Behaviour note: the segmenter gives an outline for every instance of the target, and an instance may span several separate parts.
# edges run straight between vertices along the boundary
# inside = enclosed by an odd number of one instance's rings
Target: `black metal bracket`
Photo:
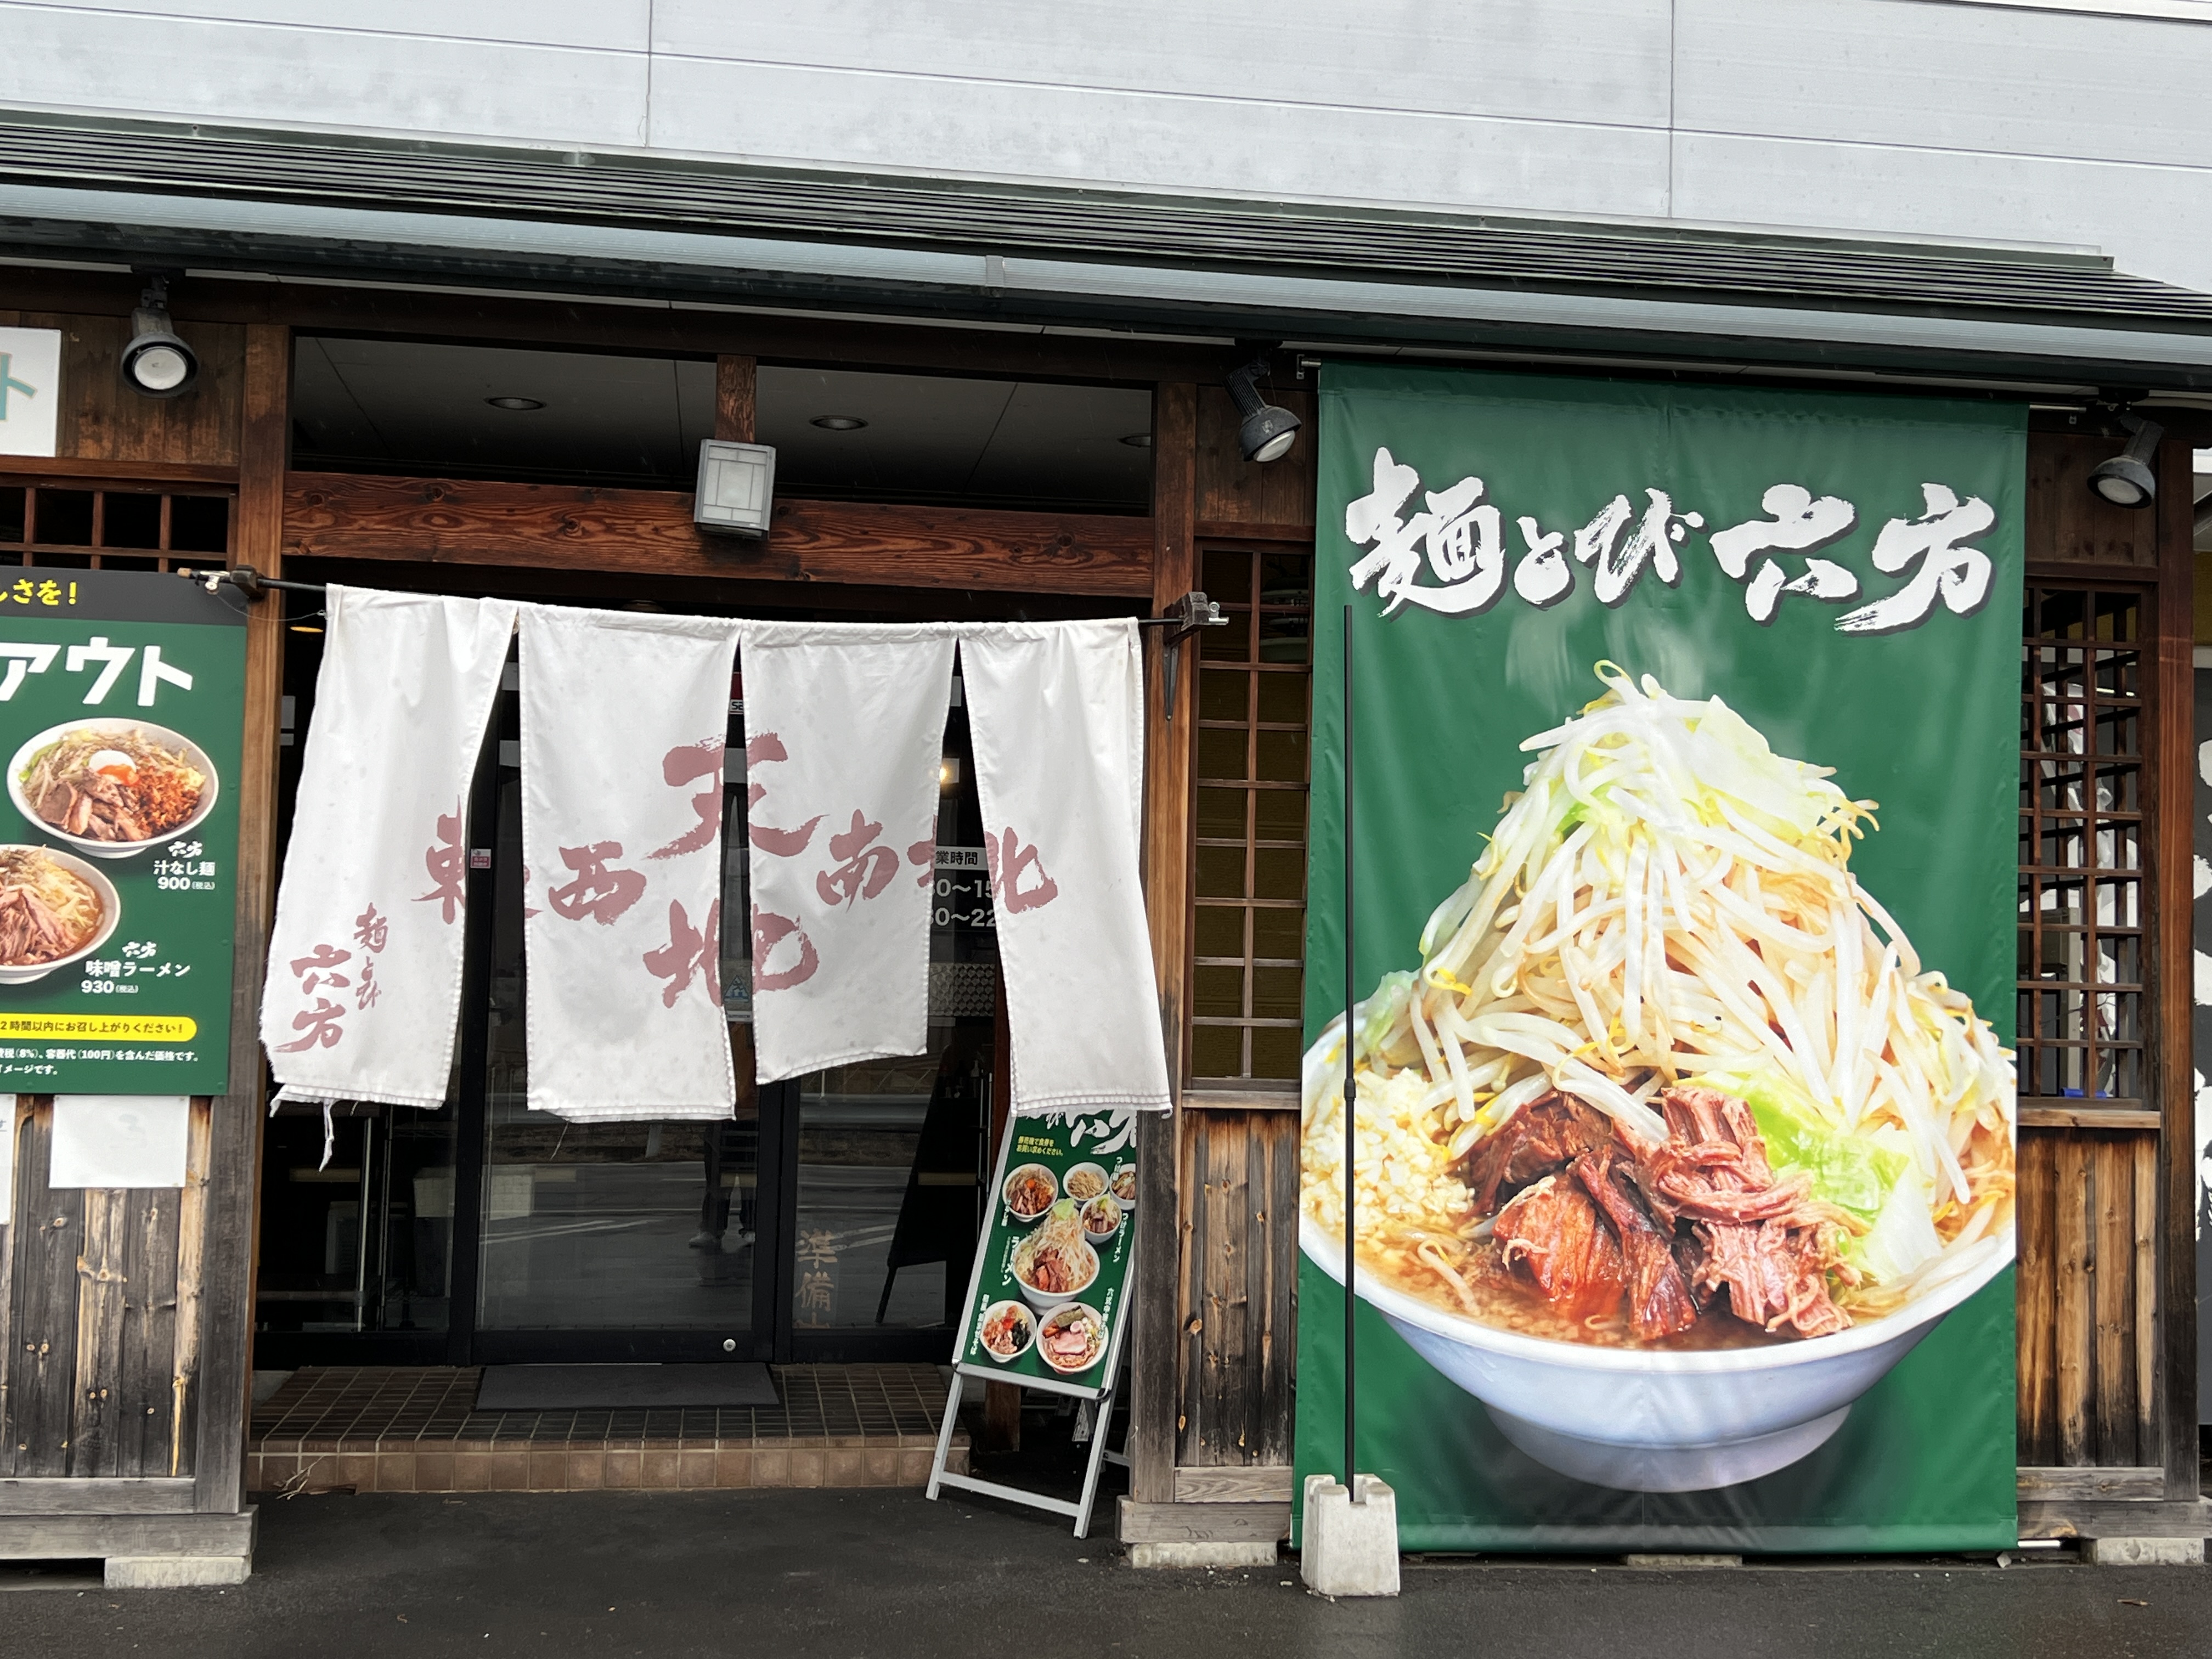
[[[1222,614],[1218,602],[1211,601],[1202,591],[1192,591],[1177,599],[1165,616],[1139,620],[1139,627],[1164,629],[1161,635],[1163,719],[1171,724],[1177,699],[1181,643],[1203,629],[1228,626],[1229,618]]]
[[[321,594],[325,592],[325,585],[298,582],[264,576],[251,566],[241,565],[221,569],[180,568],[173,574],[201,585],[211,594],[225,585],[234,586],[250,600],[260,599],[269,590],[293,591]]]

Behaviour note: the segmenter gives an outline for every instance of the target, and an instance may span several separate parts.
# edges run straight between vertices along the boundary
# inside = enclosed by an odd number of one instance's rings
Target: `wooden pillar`
[[[258,1014],[276,886],[276,783],[284,632],[281,596],[256,602],[247,624],[245,720],[239,793],[240,823],[228,1094],[211,1103],[202,1261],[201,1389],[193,1505],[200,1511],[234,1511],[242,1504],[245,1440],[247,1427],[264,1072],[258,1036]],[[247,328],[233,560],[272,577],[283,572],[283,502],[289,421],[290,331],[283,325],[254,325]]]
[[[2192,1073],[2193,792],[2196,765],[2192,647],[2194,632],[2192,455],[2188,441],[2167,441],[2159,456],[2154,708],[2157,712],[2148,804],[2156,817],[2150,846],[2157,973],[2150,1010],[2156,1034],[2153,1069],[2161,1121],[2159,1135],[2156,1272],[2158,1352],[2156,1415],[2162,1419],[2162,1461],[2166,1498],[2196,1501],[2200,1494],[2195,1218],[2197,1148]]]
[[[1150,652],[1146,678],[1146,775],[1144,852],[1146,895],[1174,1109],[1168,1116],[1145,1115],[1138,1128],[1137,1291],[1133,1299],[1132,1417],[1129,1443],[1133,1501],[1141,1504],[1174,1502],[1177,1386],[1177,1291],[1182,1265],[1177,1198],[1190,898],[1190,775],[1197,642],[1182,641],[1175,719],[1162,718],[1162,652]],[[1156,389],[1153,421],[1154,510],[1153,609],[1156,614],[1198,586],[1194,524],[1197,387],[1173,382]]]
[[[722,355],[716,361],[714,437],[724,441],[757,442],[757,360],[750,356]]]

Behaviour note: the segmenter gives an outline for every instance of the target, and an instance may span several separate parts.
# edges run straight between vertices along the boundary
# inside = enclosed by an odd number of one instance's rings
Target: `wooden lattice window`
[[[2140,1108],[2147,1103],[2144,974],[2150,957],[2146,933],[2144,791],[2147,598],[2140,590],[2031,584],[2027,592],[2024,629],[2020,822],[2017,1066],[2021,1103]]]
[[[1196,1079],[1295,1079],[1300,1056],[1310,724],[1312,554],[1310,550],[1213,549],[1203,552],[1202,582],[1206,594],[1221,604],[1230,624],[1201,634],[1195,740],[1191,1077]]]
[[[157,485],[88,484],[67,480],[0,481],[0,562],[73,568],[169,570],[174,562],[228,562],[234,517],[230,493],[221,489],[165,489]]]

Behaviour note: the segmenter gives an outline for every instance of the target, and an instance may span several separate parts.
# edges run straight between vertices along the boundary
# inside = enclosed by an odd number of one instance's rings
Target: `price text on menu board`
[[[246,629],[241,611],[183,579],[161,574],[34,568],[0,572],[0,758],[7,762],[0,805],[0,1092],[222,1094],[227,1084]]]
[[[1014,1382],[1035,1378],[1094,1395],[1109,1386],[1133,1239],[1135,1181],[1133,1114],[1121,1112],[1013,1120],[1001,1155],[957,1359],[963,1366]]]

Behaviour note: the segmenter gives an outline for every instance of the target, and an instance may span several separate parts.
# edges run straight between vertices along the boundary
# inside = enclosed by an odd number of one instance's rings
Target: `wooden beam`
[[[2164,1497],[2164,1471],[2159,1466],[2052,1467],[2021,1466],[2017,1472],[2016,1487],[2018,1498],[2023,1502],[2160,1500]]]
[[[1178,1108],[1165,1117],[1145,1115],[1138,1131],[1137,1287],[1133,1299],[1132,1420],[1128,1442],[1133,1499],[1146,1505],[1173,1504],[1176,1495],[1178,1326],[1182,1243],[1177,1210],[1182,1116]],[[1180,1097],[1184,1066],[1185,981],[1190,912],[1190,767],[1196,645],[1187,639],[1176,648],[1182,653],[1178,720],[1164,720],[1161,710],[1164,655],[1158,648],[1147,653],[1144,874],[1163,1036],[1169,1062],[1171,1097]],[[1194,526],[1196,448],[1196,387],[1173,382],[1158,388],[1154,399],[1154,506],[1151,592],[1156,613],[1196,585],[1197,566]]]
[[[258,1512],[249,1510],[225,1514],[0,1516],[0,1559],[78,1559],[123,1556],[250,1556],[253,1547]]]
[[[757,363],[753,357],[725,354],[718,356],[716,366],[714,438],[721,441],[745,443],[757,442]]]
[[[239,472],[235,466],[163,461],[140,461],[45,457],[0,456],[0,474],[11,484],[36,484],[52,482],[85,489],[106,485],[154,484],[173,487],[204,485],[221,490],[234,484]]]
[[[2146,1448],[2143,1461],[2157,1455],[2166,1471],[2168,1499],[2194,1499],[2200,1494],[2198,1413],[2196,1213],[2197,1142],[2191,1056],[2193,944],[2189,920],[2194,909],[2192,836],[2195,775],[2192,455],[2189,444],[2168,440],[2157,458],[2162,486],[2155,509],[2158,548],[2153,744],[2147,806],[2154,828],[2150,861],[2156,975],[2148,1011],[2154,1035],[2150,1083],[2165,1121],[2160,1146],[2157,1294],[2161,1352],[2154,1407],[2162,1425],[2162,1455]]]
[[[243,1504],[244,1449],[250,1409],[250,1358],[257,1260],[264,1068],[258,1033],[258,1014],[276,886],[276,764],[284,632],[281,602],[252,606],[247,625],[244,729],[240,767],[228,1093],[211,1103],[209,1164],[199,1242],[201,1331],[198,1349],[199,1388],[194,1468],[196,1507],[205,1513],[235,1513]],[[240,484],[234,523],[233,560],[275,576],[282,574],[292,340],[285,327],[258,325],[248,328],[240,447]]]
[[[1147,598],[1153,592],[1152,521],[1132,516],[992,511],[918,506],[779,500],[765,545],[702,534],[691,522],[692,496],[675,492],[464,480],[295,472],[286,479],[283,545],[292,556],[949,589]]]
[[[2196,1497],[2148,1501],[2072,1499],[2019,1502],[2019,1533],[2021,1539],[2135,1537],[2212,1537],[2212,1500]]]
[[[1277,1542],[1290,1536],[1292,1506],[1289,1501],[1264,1502],[1149,1503],[1125,1496],[1119,1501],[1117,1533],[1121,1542]]]
[[[52,1515],[186,1514],[193,1512],[194,1485],[192,1479],[82,1477],[0,1479],[0,1516]]]

